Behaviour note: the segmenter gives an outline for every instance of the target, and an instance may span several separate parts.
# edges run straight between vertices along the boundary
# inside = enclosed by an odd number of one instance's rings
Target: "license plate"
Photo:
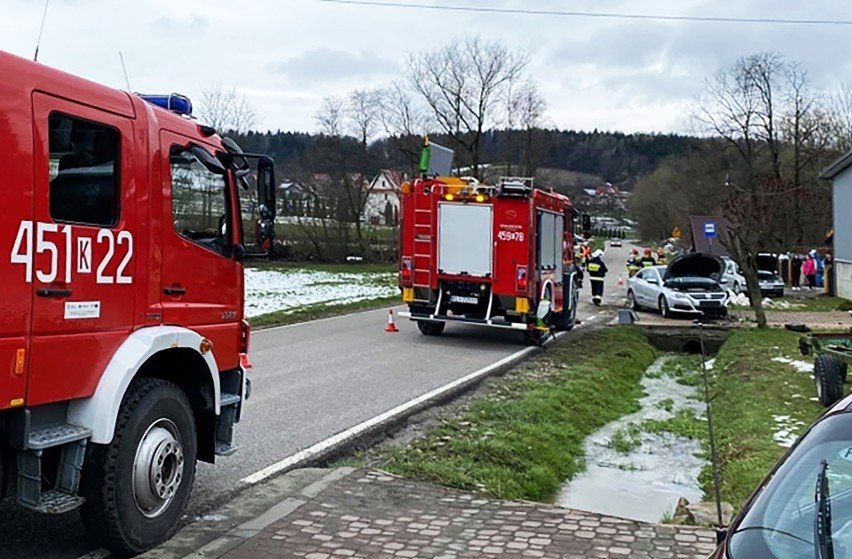
[[[700,301],[699,304],[700,307],[717,307],[721,305],[722,304],[718,301]]]
[[[454,303],[470,304],[474,305],[478,304],[479,301],[477,297],[457,296],[453,295],[455,296],[451,296],[450,301]]]

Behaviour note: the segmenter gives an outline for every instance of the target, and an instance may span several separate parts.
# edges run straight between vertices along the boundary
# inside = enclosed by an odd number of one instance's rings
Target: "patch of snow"
[[[352,273],[335,273],[295,269],[291,271],[273,270],[261,270],[247,267],[245,275],[246,316],[250,318],[282,310],[293,310],[315,304],[336,305],[391,296],[397,293],[398,289],[393,285],[379,285],[376,280],[392,279],[393,273],[356,274]]]
[[[712,358],[714,359],[711,359],[705,363],[705,369],[709,371],[714,369],[716,360],[716,358]]]
[[[729,304],[735,306],[750,306],[750,301],[745,293],[735,294],[731,291],[731,296],[729,300]]]
[[[793,366],[797,372],[806,373],[813,373],[813,364],[803,361],[799,360],[795,360],[785,357],[775,357],[771,361],[787,364]]]
[[[773,435],[773,440],[781,446],[785,448],[789,448],[794,444],[805,425],[802,421],[796,420],[787,415],[772,415],[777,427]]]

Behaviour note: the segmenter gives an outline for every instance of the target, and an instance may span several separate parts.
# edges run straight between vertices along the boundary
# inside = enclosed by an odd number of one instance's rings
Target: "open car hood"
[[[777,255],[767,254],[759,254],[756,259],[757,269],[763,271],[777,272],[778,265],[779,259]]]
[[[698,253],[687,253],[674,258],[668,265],[665,271],[663,281],[667,281],[678,278],[689,277],[699,277],[712,279],[717,282],[721,280],[725,267],[725,261],[720,257],[712,254],[696,252]]]

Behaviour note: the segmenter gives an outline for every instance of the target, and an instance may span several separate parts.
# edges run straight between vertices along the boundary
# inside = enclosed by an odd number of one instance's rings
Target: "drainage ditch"
[[[685,365],[693,379],[702,366],[701,354],[702,338],[699,328],[645,328],[646,334],[650,342],[665,354],[648,368],[642,380],[645,395],[639,402],[639,411],[609,423],[585,440],[586,470],[562,488],[555,500],[556,505],[642,521],[657,522],[670,519],[681,497],[695,503],[705,499],[698,480],[701,472],[709,463],[699,441],[652,427],[685,414],[707,421],[702,387],[694,382],[685,382],[679,368]],[[727,338],[727,330],[705,328],[703,342],[707,356],[706,369],[712,370],[714,356]]]

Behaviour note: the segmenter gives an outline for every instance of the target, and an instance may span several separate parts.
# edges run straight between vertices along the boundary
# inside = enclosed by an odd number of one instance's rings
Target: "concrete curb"
[[[371,441],[384,434],[410,417],[435,406],[451,400],[468,391],[486,378],[508,371],[536,354],[543,352],[545,348],[566,336],[569,332],[561,332],[546,342],[543,347],[530,346],[503,359],[453,382],[445,385],[331,437],[242,479],[240,489],[254,485],[269,478],[298,468],[322,466],[335,458]]]

